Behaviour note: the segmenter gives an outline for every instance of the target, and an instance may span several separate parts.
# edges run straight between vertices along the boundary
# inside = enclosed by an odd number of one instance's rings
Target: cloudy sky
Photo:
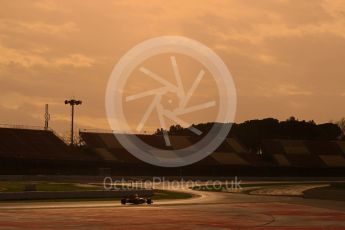
[[[9,124],[43,125],[44,104],[49,103],[53,128],[63,132],[68,129],[69,115],[69,108],[63,104],[64,100],[71,97],[82,99],[84,103],[77,111],[77,128],[92,128],[109,129],[105,113],[105,91],[110,74],[115,64],[130,48],[147,39],[164,35],[177,35],[192,38],[210,47],[221,57],[231,71],[237,88],[238,102],[236,121],[240,122],[249,119],[271,117],[285,119],[293,114],[297,118],[322,122],[335,121],[345,116],[345,2],[341,0],[275,0],[173,1],[91,1],[85,0],[47,1],[1,0],[0,8],[0,123]],[[187,79],[196,77],[188,74]]]

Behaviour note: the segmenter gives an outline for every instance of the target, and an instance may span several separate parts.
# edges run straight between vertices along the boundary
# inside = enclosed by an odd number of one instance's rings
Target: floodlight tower
[[[71,104],[71,144],[73,147],[74,143],[74,106],[83,104],[81,100],[70,99],[72,100],[65,100],[65,105],[69,104],[70,106]]]

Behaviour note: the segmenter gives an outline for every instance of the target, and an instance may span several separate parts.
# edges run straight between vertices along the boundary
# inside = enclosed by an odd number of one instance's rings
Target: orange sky
[[[0,8],[0,123],[42,125],[44,104],[49,102],[51,111],[52,127],[62,132],[68,128],[69,110],[63,103],[66,98],[74,96],[83,100],[84,104],[77,110],[77,127],[109,129],[105,115],[104,101],[106,84],[114,65],[130,48],[147,39],[164,35],[176,35],[185,36],[201,42],[214,50],[225,62],[233,75],[238,95],[237,121],[257,118],[274,117],[282,120],[292,115],[302,119],[326,122],[339,119],[345,115],[345,2],[341,0],[305,0],[301,1],[273,0],[175,1],[90,1],[80,0],[52,1],[1,0]],[[203,91],[211,90],[206,87]]]

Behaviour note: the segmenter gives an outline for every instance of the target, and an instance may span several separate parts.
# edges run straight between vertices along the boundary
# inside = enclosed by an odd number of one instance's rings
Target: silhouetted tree
[[[155,131],[154,135],[162,135],[163,133],[163,129],[161,128],[157,128],[156,133]]]
[[[341,119],[341,120],[337,122],[337,124],[341,130],[342,132],[340,138],[344,140],[345,138],[345,117],[344,117],[342,118]]]
[[[327,123],[318,125],[313,120],[309,121],[304,120],[300,121],[296,117],[291,117],[283,122],[273,118],[268,118],[260,120],[251,120],[238,124],[232,124],[232,129],[231,130],[228,136],[237,138],[253,152],[257,152],[259,151],[262,140],[267,139],[286,139],[309,140],[335,140],[340,136],[342,132],[340,128],[337,124]],[[182,127],[179,125],[173,125],[168,131],[169,135],[193,136],[197,135],[190,131],[187,127]],[[201,124],[191,125],[204,133],[205,134],[209,132],[213,125],[231,125],[231,124],[211,123],[203,123]],[[163,129],[157,129],[156,134],[162,133]]]

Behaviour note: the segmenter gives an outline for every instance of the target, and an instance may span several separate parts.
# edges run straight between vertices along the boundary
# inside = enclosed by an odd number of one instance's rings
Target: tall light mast
[[[65,105],[69,104],[70,106],[71,104],[71,139],[70,143],[73,147],[74,143],[74,106],[83,104],[81,100],[70,99],[72,100],[65,100]]]

